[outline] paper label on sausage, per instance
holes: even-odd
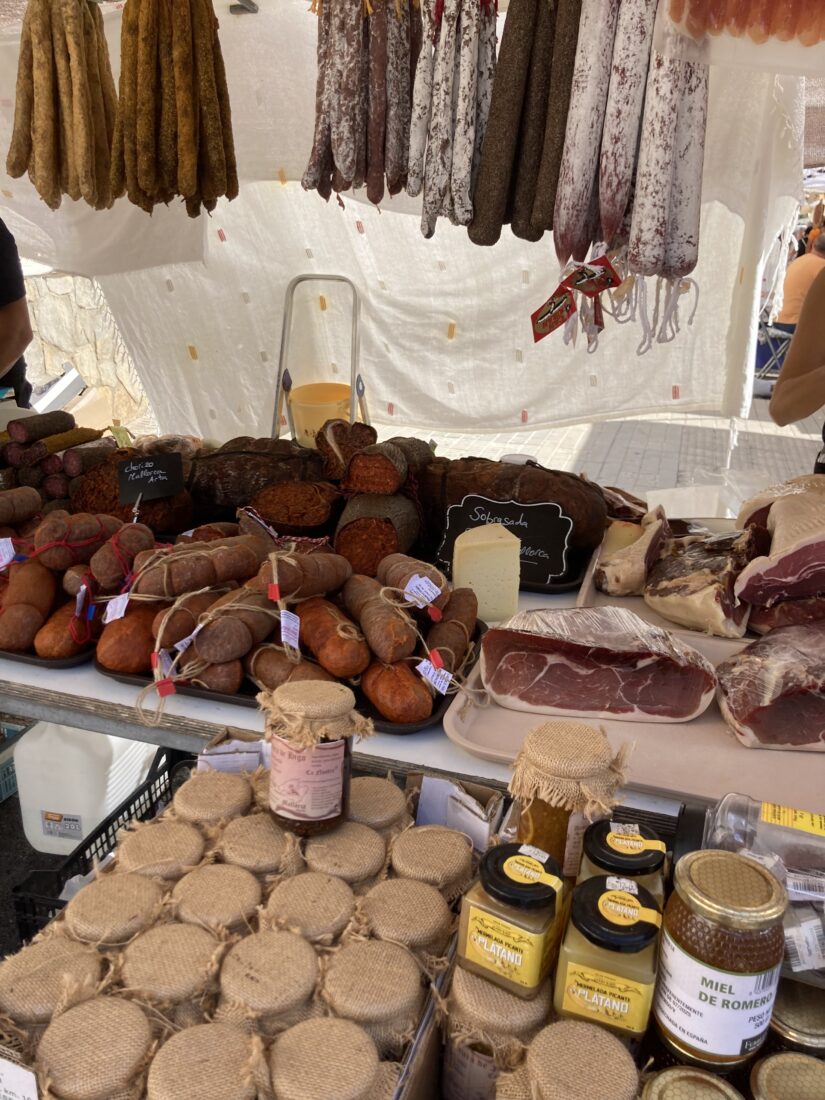
[[[578,265],[573,270],[562,282],[562,286],[581,293],[588,297],[595,297],[606,290],[619,286],[622,281],[615,269],[606,256],[601,256],[587,263]]]
[[[572,291],[568,288],[559,286],[551,297],[531,315],[531,320],[534,342],[538,342],[557,329],[565,324],[570,317],[576,312],[576,305]]]
[[[442,695],[446,693],[453,679],[451,673],[444,668],[436,669],[430,660],[422,660],[416,667],[416,671],[426,680],[431,684],[436,691]]]
[[[198,624],[188,636],[175,643],[174,647],[178,653],[183,653],[190,647],[195,638],[201,630],[204,624]]]
[[[129,600],[129,593],[124,593],[115,597],[107,603],[103,618],[104,625],[124,617]]]
[[[15,556],[15,550],[12,538],[2,538],[0,541],[0,569],[7,567],[13,560]]]
[[[418,608],[423,608],[441,596],[441,589],[427,577],[415,574],[408,581],[404,591],[405,598],[409,602],[414,603]]]
[[[298,615],[287,610],[281,612],[280,622],[281,640],[283,645],[290,646],[295,649],[299,649],[300,621]]]
[[[87,591],[87,586],[83,583],[80,587],[76,596],[75,613],[75,618],[80,618],[83,613],[84,605]]]

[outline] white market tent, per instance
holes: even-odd
[[[730,416],[744,414],[749,406],[756,323],[765,264],[779,234],[791,227],[801,192],[804,116],[804,67],[783,74],[726,64],[712,66],[696,316],[688,326],[692,300],[686,295],[678,336],[639,357],[640,325],[608,322],[597,349],[590,354],[580,333],[576,346],[565,346],[560,331],[534,346],[529,317],[557,285],[559,271],[549,235],[536,245],[518,241],[506,228],[498,246],[484,250],[470,243],[465,231],[440,220],[434,239],[423,240],[413,200],[387,199],[379,210],[346,196],[342,205],[302,191],[299,182],[311,144],[315,77],[315,19],[306,0],[262,0],[258,15],[230,15],[229,0],[216,0],[232,104],[242,194],[231,204],[222,199],[213,217],[189,221],[182,205],[156,211],[151,218],[123,199],[103,214],[66,198],[57,214],[46,209],[27,180],[10,180],[0,167],[0,215],[15,235],[22,255],[64,272],[92,276],[114,320],[162,431],[185,431],[224,439],[237,434],[270,434],[285,287],[299,273],[337,273],[353,278],[364,299],[361,364],[373,421],[454,431],[517,431],[568,422],[667,410],[704,411]],[[349,369],[349,303],[345,288],[330,286],[298,300],[290,365],[296,381],[345,380]],[[11,133],[20,9],[0,7],[0,147],[4,161]],[[116,5],[104,5],[107,34],[117,76],[121,12]]]

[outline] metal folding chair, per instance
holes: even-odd
[[[776,328],[760,319],[758,337],[756,379],[777,378],[792,338],[792,334]]]

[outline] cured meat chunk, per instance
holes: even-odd
[[[664,510],[660,507],[646,515],[642,521],[642,535],[632,543],[602,557],[595,572],[595,584],[599,590],[613,596],[641,595],[650,572],[657,561],[663,544],[669,533],[668,525]]]
[[[775,629],[788,626],[809,624],[825,619],[825,594],[801,599],[781,601],[770,607],[752,606],[748,625],[750,630],[758,634],[766,634]]]
[[[694,649],[668,632],[650,624],[624,608],[604,607],[561,610],[541,610],[521,613],[499,628],[489,630],[482,641],[481,674],[485,688],[497,704],[512,710],[632,721],[685,722],[703,713],[712,700],[716,681],[712,665]]]
[[[723,715],[742,743],[750,748],[793,749],[825,752],[825,622],[779,629],[756,641],[718,667],[718,698]]]
[[[735,593],[737,598],[755,604],[769,606],[780,600],[797,599],[818,595],[825,590],[825,495],[816,493],[782,497],[772,505],[768,518],[768,529],[772,537],[769,554],[751,561],[736,580]]]
[[[651,572],[644,593],[645,602],[662,617],[684,626],[722,637],[742,637],[747,626],[749,606],[738,600],[734,588],[739,574],[762,550],[765,539],[755,527],[746,531],[675,541]]]
[[[811,474],[798,477],[781,484],[767,488],[743,503],[737,518],[737,527],[743,529],[752,523],[762,527],[767,527],[769,513],[772,506],[778,499],[788,496],[797,496],[811,492],[825,492],[825,474]]]

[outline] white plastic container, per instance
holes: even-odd
[[[144,781],[157,746],[50,723],[36,723],[15,745],[14,757],[23,826],[27,840],[37,851],[67,855]]]

